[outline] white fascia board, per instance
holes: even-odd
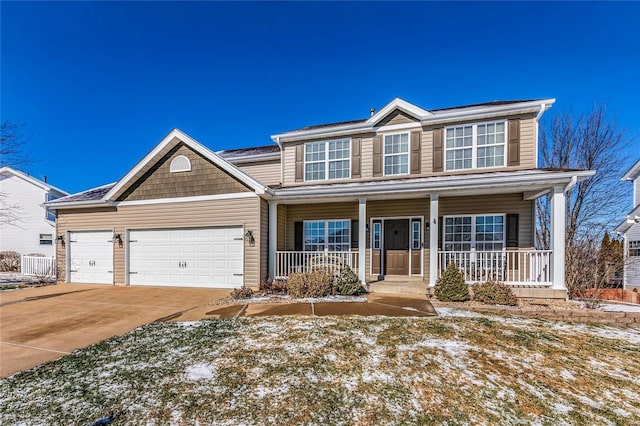
[[[418,119],[421,119],[434,114],[426,110],[399,98],[395,98],[379,111],[370,117],[366,122],[366,123],[374,125],[385,117],[394,110],[398,109]]]
[[[305,186],[288,189],[275,190],[275,199],[292,197],[297,198],[311,198],[319,196],[361,196],[399,192],[437,192],[441,194],[446,191],[466,189],[472,189],[501,186],[544,185],[567,185],[575,176],[579,182],[594,175],[596,171],[581,171],[579,172],[547,172],[520,174],[511,174],[495,176],[463,175],[445,178],[444,177],[428,178],[410,182],[400,182],[392,180],[379,182],[360,183],[356,185],[349,184],[324,188],[318,187],[310,188]]]
[[[256,194],[261,195],[271,191],[270,189],[257,181],[197,141],[178,129],[173,129],[162,141],[140,161],[105,195],[104,199],[109,200],[121,189],[149,162],[165,147],[175,138],[179,139],[197,152],[201,154],[225,171],[254,190]]]
[[[77,208],[94,207],[108,207],[114,204],[103,199],[99,200],[90,200],[78,201],[60,202],[56,203],[52,202],[42,204],[42,205],[51,209]]]
[[[66,195],[64,196],[70,195],[69,193],[33,177],[25,173],[7,166],[3,166],[5,167],[0,168],[0,174],[5,174],[9,173],[30,183],[46,191],[55,191]]]
[[[627,170],[621,179],[622,180],[627,181],[631,181],[635,179],[639,176],[640,176],[640,160],[638,160],[634,165]]]
[[[475,119],[481,119],[497,115],[521,113],[534,112],[538,112],[541,108],[548,109],[556,100],[554,97],[549,99],[501,105],[493,105],[460,110],[456,110],[446,113],[436,113],[429,117],[425,117],[420,121],[424,124],[435,124],[460,120]]]

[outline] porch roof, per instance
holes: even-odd
[[[563,170],[533,169],[517,171],[480,173],[386,180],[366,181],[291,187],[274,190],[274,199],[293,204],[297,202],[327,202],[327,197],[333,197],[344,201],[355,200],[359,198],[375,199],[404,198],[414,197],[419,194],[423,195],[436,194],[440,196],[456,196],[524,192],[527,199],[533,199],[546,194],[552,187],[563,186],[570,188],[573,184],[587,179],[596,173],[592,170]]]

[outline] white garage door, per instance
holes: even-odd
[[[113,254],[112,231],[89,231],[85,232],[69,232],[69,253],[70,261],[69,265],[70,275],[70,282],[81,283],[90,283],[113,284]]]
[[[243,285],[243,229],[239,227],[222,228],[173,229],[161,230],[132,230],[129,234],[129,284],[135,285],[202,287],[221,288],[237,288]]]

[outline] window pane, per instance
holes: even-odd
[[[324,251],[325,247],[325,221],[314,221],[312,222],[304,222],[304,251]]]
[[[479,168],[504,166],[504,153],[505,133],[504,135],[505,125],[504,121],[497,123],[490,123],[483,125],[478,125],[477,156],[477,167]]]
[[[305,180],[309,181],[314,180],[324,180],[325,176],[325,162],[320,162],[316,163],[305,163]]]
[[[476,251],[497,251],[502,250],[504,246],[503,242],[504,238],[503,227],[503,223],[504,219],[502,215],[488,215],[484,216],[477,216],[475,229],[476,247]]]
[[[350,251],[350,221],[328,221],[328,251]]]
[[[373,249],[380,249],[381,233],[381,224],[379,223],[374,223],[373,226]]]

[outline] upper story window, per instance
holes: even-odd
[[[170,166],[170,173],[179,172],[184,172],[191,171],[191,162],[187,157],[183,155],[179,155],[172,160]]]
[[[629,241],[628,246],[628,256],[633,257],[635,257],[640,256],[640,240],[636,241],[635,240],[633,241]]]
[[[506,121],[450,127],[445,129],[446,170],[456,170],[480,168],[500,167],[505,165]]]
[[[305,181],[323,180],[330,179],[342,179],[350,177],[350,139],[340,139],[331,141],[311,142],[305,144]]]
[[[409,160],[409,156],[408,152],[409,148],[409,133],[402,133],[398,134],[384,135],[384,176],[408,174]]]
[[[50,221],[55,222],[56,218],[55,213],[54,211],[47,207],[45,209],[45,218]],[[47,193],[45,197],[45,201],[47,202],[52,201],[59,198],[50,193]]]

